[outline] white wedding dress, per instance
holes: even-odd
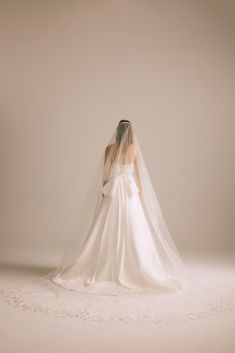
[[[140,291],[145,291],[152,288],[158,291],[174,291],[182,287],[175,279],[170,277],[166,272],[159,256],[159,250],[146,220],[139,196],[139,191],[134,176],[134,163],[127,163],[123,164],[115,162],[113,168],[112,178],[104,185],[103,190],[104,197],[98,212],[82,250],[78,256],[77,261],[67,270],[53,278],[53,282],[66,288],[70,289],[96,293],[114,293],[126,292],[125,288]]]
[[[234,303],[230,303],[197,281],[187,270],[178,252],[165,222],[140,149],[132,124],[125,121],[121,121],[103,153],[79,213],[69,241],[59,265],[50,273],[24,284],[23,278],[18,284],[0,288],[0,297],[11,306],[31,311],[54,315],[58,317],[77,317],[83,320],[104,321],[144,322],[160,323],[196,319],[227,312],[234,308]]]

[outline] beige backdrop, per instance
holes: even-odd
[[[234,162],[235,139],[234,132],[234,62],[235,57],[234,36],[234,7],[231,1],[146,1],[10,1],[1,1],[0,22],[1,53],[0,57],[1,175],[0,193],[1,223],[1,258],[35,260],[47,254],[52,258],[58,259],[67,240],[68,232],[76,214],[77,207],[102,151],[120,119],[126,118],[132,121],[136,130],[151,177],[172,236],[180,250],[234,250],[235,167]]]

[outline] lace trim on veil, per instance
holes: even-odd
[[[5,302],[11,307],[20,309],[23,311],[28,311],[61,318],[78,318],[84,321],[108,322],[117,321],[127,323],[135,322],[136,323],[148,323],[159,324],[180,321],[198,320],[228,313],[235,310],[235,303],[220,298],[209,300],[202,310],[194,311],[190,311],[183,313],[178,312],[174,310],[166,315],[157,314],[150,310],[146,311],[143,306],[130,313],[117,313],[113,314],[95,313],[88,309],[82,304],[83,308],[72,310],[64,309],[62,304],[56,308],[51,305],[45,305],[37,302],[29,303],[31,301],[23,298],[24,293],[27,293],[27,288],[19,283],[17,285],[0,288],[0,295],[4,302]],[[108,306],[115,305],[115,300],[113,301],[109,301]],[[145,301],[152,297],[151,294],[149,298],[142,298]],[[81,299],[81,294],[77,299],[77,300]],[[89,296],[88,300],[92,300]]]

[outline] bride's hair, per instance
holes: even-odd
[[[124,120],[120,120],[118,126],[117,125],[116,137],[116,141],[119,146],[122,142],[123,144],[123,138],[125,139],[124,144],[126,148],[124,148],[125,150],[128,146],[128,145],[133,143],[133,138],[131,126],[131,122],[128,120],[122,119]]]

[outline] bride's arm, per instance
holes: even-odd
[[[138,153],[138,151],[136,151],[135,162],[134,160],[135,170],[135,177],[137,185],[141,194],[142,194],[142,188],[140,174],[140,161]]]

